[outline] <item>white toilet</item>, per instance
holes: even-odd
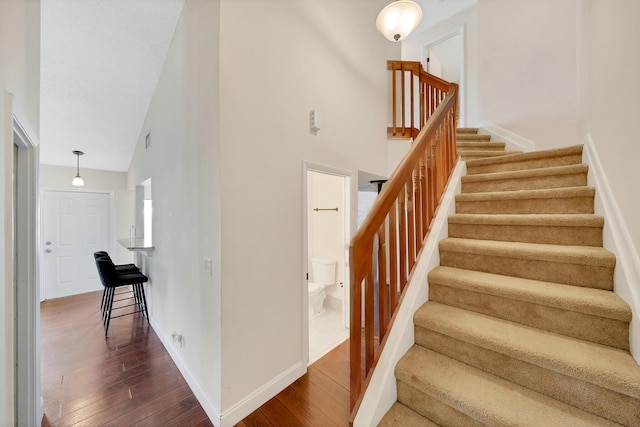
[[[312,260],[312,281],[308,281],[309,309],[309,320],[313,319],[324,313],[325,310],[323,305],[326,295],[325,289],[326,287],[335,283],[336,261],[332,259],[320,258],[313,257]]]

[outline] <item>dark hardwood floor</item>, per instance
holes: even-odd
[[[347,340],[309,367],[307,373],[236,425],[236,427],[282,426],[293,427],[297,426],[316,427],[349,426],[349,341]]]
[[[154,331],[140,313],[112,320],[108,338],[105,339],[100,310],[102,291],[45,301],[41,305],[41,352],[42,382],[45,410],[44,426],[177,426],[213,426]],[[349,342],[347,341],[309,367],[306,374],[240,422],[237,427],[272,426],[303,426],[312,427],[349,426]]]
[[[45,411],[43,426],[200,426],[213,426],[152,328],[148,325],[145,317],[139,313],[112,320],[107,340],[105,339],[100,310],[102,291],[45,301],[41,305],[41,371]]]

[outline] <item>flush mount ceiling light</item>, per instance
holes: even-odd
[[[376,27],[379,33],[389,40],[396,42],[406,38],[419,24],[422,18],[422,11],[419,5],[412,1],[406,0],[397,0],[386,6],[378,15],[376,21]]]
[[[79,171],[79,157],[84,154],[84,152],[76,150],[75,149],[72,153],[77,156],[77,172],[76,176],[73,178],[72,185],[75,186],[80,187],[84,186],[84,181],[82,177],[80,176]]]

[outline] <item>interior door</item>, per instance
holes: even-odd
[[[108,193],[44,191],[43,196],[43,240],[42,244],[43,256],[43,273],[45,298],[49,299],[98,290],[102,288],[93,257],[94,252],[100,250],[109,250],[110,222],[110,198]]]

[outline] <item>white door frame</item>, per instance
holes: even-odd
[[[459,109],[459,127],[466,127],[466,105],[465,101],[466,97],[466,85],[465,62],[466,41],[465,40],[465,24],[451,31],[445,33],[424,44],[421,51],[421,63],[426,70],[426,62],[427,52],[433,47],[447,40],[456,36],[461,35],[462,47],[459,53],[460,61],[460,74],[458,107]]]
[[[46,187],[48,188],[41,188],[39,201],[42,201],[44,197],[45,193],[66,192],[109,194],[109,217],[108,252],[111,254],[115,254],[115,231],[116,227],[115,220],[115,193],[111,190],[95,190],[84,188],[68,188]],[[43,301],[46,295],[44,273],[44,268],[40,268],[40,295],[42,296],[41,301]],[[42,238],[43,226],[45,219],[44,215],[47,214],[43,209],[40,219],[40,229],[38,242],[42,248]]]
[[[16,116],[12,115],[13,145],[17,147],[13,173],[18,178],[14,188],[15,216],[13,220],[15,236],[15,270],[13,274],[16,287],[14,297],[16,361],[15,386],[15,412],[17,425],[40,425],[44,412],[41,387],[40,368],[40,302],[38,276],[38,216],[39,208],[37,196],[39,169],[39,160],[36,145]]]
[[[357,182],[352,171],[345,170],[313,162],[303,161],[302,166],[302,189],[303,193],[302,202],[302,261],[302,320],[302,358],[305,368],[309,361],[309,328],[307,280],[308,270],[308,189],[307,174],[311,171],[345,177],[345,187],[344,191],[345,203],[345,247],[345,281],[343,301],[344,308],[343,312],[347,326],[349,317],[350,285],[349,245],[357,223],[357,208],[356,204],[357,198],[352,196],[357,193]]]

